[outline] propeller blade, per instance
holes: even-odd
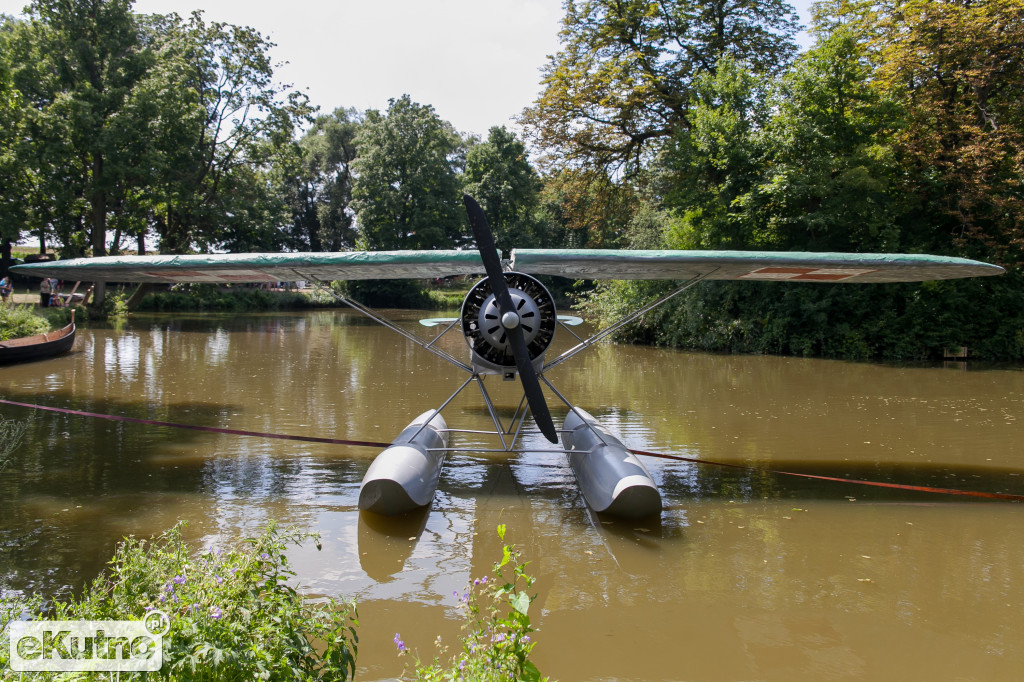
[[[517,312],[510,296],[493,236],[481,207],[472,197],[464,194],[464,202],[476,242],[501,316],[502,325],[505,329],[529,407],[538,426],[549,442],[557,444],[558,436],[541,388],[536,371],[532,363]]]

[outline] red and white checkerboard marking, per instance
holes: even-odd
[[[862,269],[835,267],[829,268],[794,267],[764,267],[741,276],[741,279],[800,281],[839,281],[878,271],[875,269]]]

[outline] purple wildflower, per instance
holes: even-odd
[[[406,651],[406,647],[404,643],[400,637],[400,633],[396,632],[395,636],[393,640],[397,648],[400,653]]]
[[[260,554],[260,559],[264,561],[268,561],[270,559],[270,555],[265,552]]]
[[[222,616],[222,610],[217,606],[212,606],[210,609],[210,617],[215,620],[219,620]]]
[[[173,583],[180,585],[185,583],[186,578],[182,575],[178,575],[173,578]]]

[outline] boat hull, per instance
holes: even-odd
[[[595,418],[582,409],[574,408],[566,417],[563,427],[563,443],[569,454],[569,462],[587,503],[595,512],[626,518],[641,518],[661,513],[662,505],[660,493],[649,473],[637,457],[631,454],[620,440],[599,423]]]
[[[434,409],[420,415],[407,426],[388,448],[376,457],[363,478],[359,496],[359,509],[387,516],[392,516],[425,507],[432,502],[448,446],[447,426],[442,416]]]
[[[54,356],[69,351],[74,343],[76,331],[74,320],[72,315],[72,322],[60,330],[32,336],[18,338],[0,342],[0,364],[22,362]]]

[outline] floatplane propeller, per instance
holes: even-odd
[[[926,255],[729,251],[532,249],[513,251],[506,270],[481,207],[468,195],[464,199],[478,251],[418,251],[134,256],[76,259],[17,266],[11,270],[28,275],[82,281],[161,283],[203,282],[222,283],[309,281],[327,293],[468,373],[470,377],[439,407],[416,417],[370,465],[360,487],[359,508],[389,516],[428,506],[434,497],[443,461],[449,452],[482,450],[452,448],[450,430],[441,413],[471,382],[477,385],[496,430],[486,432],[501,442],[497,452],[524,452],[519,444],[529,415],[545,438],[567,456],[587,504],[597,512],[634,518],[661,512],[661,495],[646,468],[615,435],[584,410],[571,404],[547,379],[544,373],[703,280],[736,280],[844,283],[879,283],[959,278],[1003,274],[1001,267],[967,259]],[[431,278],[485,273],[465,297],[459,317],[421,319],[424,326],[445,328],[429,342],[326,285],[332,280]],[[551,275],[579,279],[677,279],[678,287],[583,340],[568,328],[582,322],[578,317],[558,315],[551,294],[534,275]],[[521,382],[524,397],[506,429],[482,382],[490,374]],[[436,341],[458,325],[471,349],[469,364],[440,348]],[[580,342],[550,361],[545,356],[559,325]],[[561,428],[557,430],[545,397],[542,384],[568,409]]]

